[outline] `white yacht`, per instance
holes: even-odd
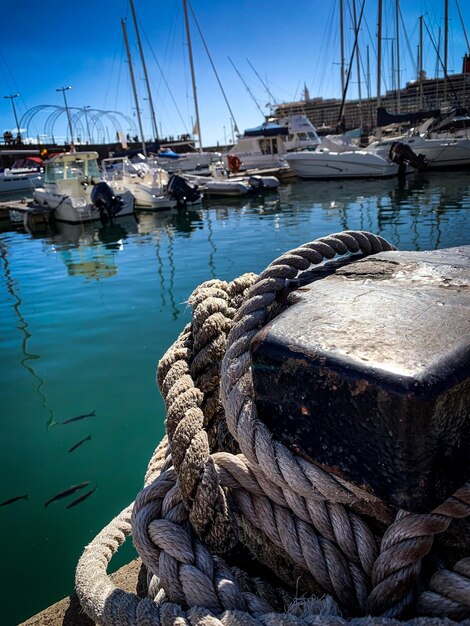
[[[76,223],[98,219],[104,219],[131,214],[134,210],[134,198],[131,192],[127,190],[117,190],[111,183],[107,183],[102,180],[98,164],[98,153],[93,151],[71,152],[56,155],[45,162],[45,173],[44,186],[34,190],[33,197],[38,204],[54,210],[54,215],[57,220]]]
[[[422,155],[425,161],[425,169],[452,168],[466,167],[470,165],[470,116],[457,109],[450,111],[444,116],[431,117],[415,128],[411,129],[409,133],[398,136],[381,139],[371,143],[368,148],[383,156],[387,154],[392,144],[397,141],[410,147],[415,154]]]
[[[38,157],[29,157],[16,160],[10,168],[6,168],[0,171],[0,193],[21,192],[25,192],[32,191],[33,189],[42,185],[44,180],[44,162]]]
[[[295,150],[312,149],[319,145],[321,141],[314,126],[305,115],[291,115],[277,121],[269,119],[259,127],[245,130],[243,136],[239,137],[236,143],[227,154],[227,164],[233,171],[233,156],[239,160],[238,164],[240,170],[286,167],[285,156]]]
[[[293,152],[286,156],[287,161],[294,172],[301,179],[324,179],[363,178],[386,178],[398,175],[399,165],[372,151],[366,150],[349,150],[334,152],[321,147],[313,151],[307,151]]]

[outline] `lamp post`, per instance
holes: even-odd
[[[16,93],[18,94],[8,95],[3,97],[11,100],[11,102],[14,114],[17,131],[17,135],[18,143],[21,143],[21,132],[19,126],[16,109],[15,105],[14,100],[17,96],[18,98],[20,94]]]
[[[92,108],[91,107],[90,105],[85,105],[84,108],[85,117],[87,133],[88,141],[90,143],[92,143],[89,126],[87,111]]]
[[[68,121],[70,136],[70,142],[72,146],[73,144],[73,136],[72,123],[70,114],[65,93],[67,90],[71,90],[72,89],[71,85],[66,87],[62,87],[55,90],[58,92],[62,92],[63,94],[65,108]]]

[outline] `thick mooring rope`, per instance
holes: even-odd
[[[193,319],[159,363],[158,382],[167,408],[167,436],[156,449],[148,468],[144,488],[135,501],[88,545],[77,567],[76,589],[85,612],[99,624],[183,626],[334,625],[352,624],[360,626],[397,624],[393,618],[409,618],[409,625],[448,624],[470,617],[470,557],[459,560],[451,571],[433,556],[434,537],[446,532],[452,520],[470,514],[470,485],[465,485],[449,499],[429,514],[414,514],[394,508],[298,456],[274,438],[256,415],[249,352],[250,339],[286,305],[285,290],[309,279],[313,266],[331,261],[346,261],[393,249],[385,240],[369,233],[349,231],[323,238],[288,252],[270,264],[261,275],[247,274],[230,283],[214,280],[203,284],[190,296]],[[131,529],[134,543],[149,574],[149,598],[142,599],[117,589],[106,576],[107,563]],[[239,568],[248,553],[255,556],[259,565],[245,563],[252,574]],[[428,568],[436,570],[429,582]],[[328,593],[329,599],[317,600]]]

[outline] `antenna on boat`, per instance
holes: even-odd
[[[258,78],[271,99],[275,104],[277,104],[277,100],[276,99],[270,91],[268,87],[263,81],[258,73],[247,57],[246,60]]]
[[[246,83],[230,57],[227,57],[234,68],[237,74],[243,83],[255,104],[263,117],[264,118],[266,117],[264,113],[259,105],[250,89]]]
[[[199,151],[202,152],[202,146],[201,127],[200,123],[198,106],[196,85],[192,50],[190,32],[188,15],[187,6],[187,0],[183,0],[183,4],[185,20],[187,39],[189,57],[194,99],[196,119],[196,128],[198,137],[199,145]],[[194,134],[194,128],[193,131]]]
[[[134,24],[137,38],[141,60],[143,68],[148,97],[150,111],[153,131],[155,141],[158,141],[158,131],[153,102],[150,87],[148,75],[144,56],[138,26],[134,5],[133,0],[129,0],[133,17]]]
[[[131,57],[127,35],[125,21],[125,19],[121,18],[121,22],[126,49],[128,60],[130,74],[133,90],[136,107],[137,114],[142,146],[143,153],[146,158],[147,154],[144,137],[142,123],[139,106],[137,94],[134,74],[133,70]]]

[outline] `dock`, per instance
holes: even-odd
[[[27,198],[19,200],[8,200],[0,202],[0,220],[7,219],[14,223],[22,221],[25,228],[29,233],[37,226],[50,222],[54,212],[54,209],[40,205],[33,200]]]

